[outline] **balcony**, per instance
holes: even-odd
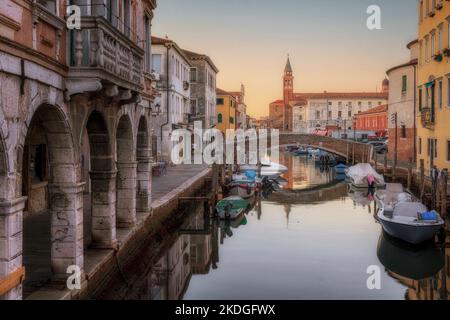
[[[133,96],[137,96],[143,89],[143,76],[144,50],[137,45],[102,17],[96,16],[83,16],[81,19],[81,30],[72,30],[71,37],[71,60],[67,86],[69,95],[84,92],[100,91],[105,88],[105,94],[110,97],[117,97],[121,100],[129,99]]]
[[[434,125],[435,119],[433,110],[430,108],[423,108],[421,112],[421,120],[423,127],[430,128]]]

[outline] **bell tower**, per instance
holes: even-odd
[[[288,55],[283,78],[283,93],[284,105],[288,105],[290,101],[294,100],[294,96],[293,79],[294,81],[293,73],[289,57],[289,55]]]

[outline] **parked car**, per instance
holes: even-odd
[[[367,144],[369,144],[373,146],[376,153],[381,154],[383,154],[387,152],[388,148],[386,143],[382,141],[372,141]]]

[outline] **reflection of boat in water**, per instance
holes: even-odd
[[[385,268],[394,273],[400,276],[415,280],[419,280],[434,276],[444,267],[444,258],[443,254],[432,242],[424,243],[420,246],[414,245],[410,245],[402,241],[388,235],[386,232],[382,231],[378,242],[377,253],[378,258]]]
[[[341,174],[336,173],[335,177],[336,179],[336,180],[340,181],[344,181],[346,180],[346,176],[345,173]]]
[[[219,223],[220,228],[224,228],[223,229],[227,228],[231,228],[236,229],[240,227],[241,226],[247,225],[247,221],[248,222],[245,214],[241,214],[240,216],[233,220],[220,220]]]
[[[371,204],[373,202],[374,198],[374,190],[372,189],[367,189],[355,188],[351,183],[348,187],[348,197],[357,204],[361,206],[367,206]]]

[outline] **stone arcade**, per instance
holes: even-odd
[[[117,248],[117,228],[130,228],[135,225],[137,215],[150,215],[151,191],[151,135],[150,131],[151,107],[154,97],[150,72],[150,25],[156,0],[137,0],[125,1],[131,14],[121,17],[117,11],[118,1],[107,2],[115,14],[112,18],[99,11],[104,6],[84,6],[80,30],[65,30],[63,1],[47,1],[47,8],[39,1],[23,2],[23,7],[12,1],[6,0],[10,6],[9,12],[0,12],[1,21],[11,21],[0,35],[0,278],[6,278],[25,265],[27,276],[24,285],[19,283],[3,295],[0,299],[21,299],[49,280],[54,283],[65,283],[67,268],[76,264],[83,272],[86,253],[97,248]],[[32,12],[30,16],[17,14],[23,11]],[[77,0],[74,4],[83,4],[86,0]],[[30,32],[30,38],[19,36]]]

